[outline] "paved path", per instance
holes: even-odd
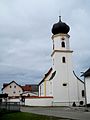
[[[60,117],[66,118],[70,118],[76,120],[90,120],[90,111],[87,112],[85,108],[78,108],[74,107],[76,108],[62,107],[21,107],[21,111],[24,112],[28,112],[37,114],[46,115]]]

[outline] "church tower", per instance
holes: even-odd
[[[53,35],[52,34],[53,46],[53,51],[51,56],[52,56],[53,63],[53,67],[55,67],[55,69],[59,69],[59,70],[61,69],[62,72],[63,68],[65,73],[61,73],[65,75],[67,73],[67,69],[69,69],[69,71],[70,71],[72,64],[71,66],[72,62],[71,64],[72,59],[71,61],[72,52],[74,51],[70,50],[70,45],[69,41],[70,35],[69,37],[68,33],[70,29],[70,27],[68,25],[61,21],[61,15],[59,18],[59,22],[53,25],[52,31]],[[59,66],[60,64],[60,67]]]
[[[72,54],[73,52],[70,47],[70,40],[69,42],[70,35],[68,34],[70,29],[70,28],[66,23],[62,22],[61,17],[60,15],[59,20],[59,21],[53,25],[52,30],[52,38],[53,48],[51,56],[52,58],[52,62],[53,62],[52,66],[48,72],[47,72],[42,80],[39,84],[39,96],[43,96],[49,99],[50,97],[50,101],[48,103],[52,104],[50,105],[53,106],[66,106],[79,105],[83,103],[84,105],[85,100],[84,93],[84,82],[78,78],[73,70],[72,58]]]
[[[61,21],[61,15],[59,18],[59,22],[54,24],[52,28],[52,33],[53,33],[52,37],[53,45],[53,50],[51,55],[53,63],[53,71],[56,71],[56,74],[54,78],[53,79],[53,95],[54,99],[53,101],[53,105],[57,105],[58,107],[58,105],[63,106],[61,105],[67,106],[73,103],[73,102],[77,102],[78,103],[79,101],[78,94],[77,81],[73,73],[72,62],[72,55],[73,51],[70,49],[70,45],[69,41],[70,35],[68,33],[70,29],[70,27],[65,23]]]

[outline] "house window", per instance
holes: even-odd
[[[14,90],[13,94],[17,93],[15,92]]]
[[[65,47],[65,42],[61,42],[61,46],[64,47]]]
[[[66,61],[65,57],[62,57],[62,63],[66,63]]]
[[[82,97],[85,97],[85,92],[86,91],[82,90]]]

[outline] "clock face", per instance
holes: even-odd
[[[65,40],[65,38],[63,37],[60,39]]]

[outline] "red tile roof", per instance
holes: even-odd
[[[29,85],[24,85],[26,86],[21,86],[24,92],[25,91],[31,91],[32,89],[33,88]]]
[[[41,98],[53,98],[53,96],[25,96],[23,97],[31,99],[34,98],[34,99]]]
[[[36,84],[27,84],[23,86],[22,86],[18,84],[14,81],[13,81],[9,83],[4,83],[3,86],[2,90],[13,82],[15,83],[22,88],[23,91],[31,91],[35,92],[36,91],[37,93],[38,89],[38,85]]]

